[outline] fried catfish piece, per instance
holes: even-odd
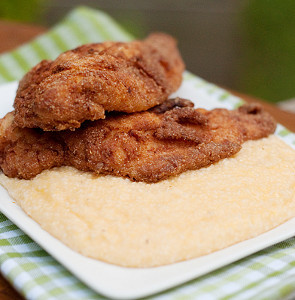
[[[68,147],[68,164],[85,171],[93,171],[100,174],[109,174],[126,177],[132,180],[153,183],[181,173],[187,170],[198,169],[207,166],[220,160],[231,156],[239,151],[246,140],[263,138],[274,132],[276,124],[271,116],[256,105],[245,105],[237,110],[231,111],[224,109],[216,109],[209,111],[202,109],[194,109],[188,101],[183,102],[178,99],[176,102],[182,102],[175,106],[175,100],[145,112],[109,117],[105,120],[89,123],[75,132],[65,133],[63,137]]]
[[[181,83],[184,64],[177,48],[175,40],[169,35],[158,33],[151,35],[143,41],[134,41],[126,43],[120,42],[107,42],[95,44],[88,44],[66,52],[62,54],[54,61],[44,60],[27,73],[20,82],[14,103],[15,113],[15,122],[18,127],[41,128],[47,131],[70,129],[78,128],[86,120],[95,120],[105,118],[105,111],[120,111],[129,113],[146,110],[165,101],[171,93],[178,89]]]
[[[46,169],[47,169],[64,165],[64,156],[65,158],[64,146],[55,134],[51,132],[44,132],[39,129],[20,128],[15,126],[13,119],[13,112],[9,112],[4,118],[0,120],[0,166],[4,173],[9,177],[14,177],[28,179],[32,178]]]
[[[110,114],[106,119],[83,123],[81,127],[75,131],[65,131],[50,133],[35,129],[22,129],[14,126],[13,122],[7,123],[4,118],[1,122],[0,151],[0,165],[4,173],[8,176],[28,179],[33,177],[43,170],[56,166],[65,165],[72,166],[83,171],[90,171],[100,174],[109,174],[126,177],[132,180],[153,183],[181,173],[187,170],[199,169],[231,156],[240,150],[243,142],[250,139],[257,139],[265,137],[274,132],[276,125],[272,117],[258,106],[246,105],[236,110],[216,109],[209,111],[202,109],[193,109],[191,101],[180,99],[168,101],[148,111],[130,114]]]

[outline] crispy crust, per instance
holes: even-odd
[[[14,125],[12,112],[0,121],[0,165],[4,173],[8,176],[29,179],[39,174],[42,170],[57,166],[66,165],[73,166],[80,170],[94,172],[98,174],[109,174],[126,177],[132,180],[153,183],[181,173],[187,170],[198,169],[216,162],[224,158],[232,156],[240,150],[244,141],[265,137],[274,132],[276,124],[271,116],[256,105],[246,105],[236,110],[216,109],[209,111],[202,109],[194,109],[190,101],[181,99],[169,100],[161,105],[148,111],[130,114],[115,113],[111,114],[104,120],[98,120],[94,122],[85,122],[77,131],[46,132],[36,129],[22,129]]]
[[[88,44],[66,52],[62,54],[54,61],[45,60],[40,63],[24,76],[19,85],[14,104],[15,112],[14,122],[18,127],[41,128],[46,131],[70,129],[78,128],[86,120],[95,120],[105,118],[105,111],[120,111],[129,113],[146,110],[165,101],[169,95],[177,89],[181,84],[184,65],[173,38],[165,34],[158,33],[151,35],[143,41],[133,41],[128,43],[118,42],[108,42],[97,44]]]

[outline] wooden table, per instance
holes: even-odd
[[[16,47],[28,41],[39,34],[46,32],[46,28],[39,26],[35,26],[16,23],[14,22],[0,21],[0,53],[11,50]],[[262,104],[276,119],[279,122],[291,130],[295,132],[295,114],[288,112],[283,111],[272,105],[256,98],[231,90],[231,92],[240,97],[244,99],[248,102],[258,102]],[[0,274],[0,300],[19,300],[23,299],[11,286]]]

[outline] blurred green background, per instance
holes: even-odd
[[[13,20],[22,22],[37,23],[42,23],[43,16],[46,12],[45,7],[45,0],[0,0],[0,19]]]
[[[142,37],[152,31],[164,31],[173,35],[178,39],[180,48],[189,70],[208,80],[223,86],[265,99],[271,102],[277,102],[295,97],[295,33],[295,0],[251,0],[247,1],[235,0],[185,0],[181,1],[171,0],[151,1],[127,0],[123,1],[115,0],[104,1],[100,0],[62,0],[0,0],[0,19],[4,19],[41,25],[49,27],[59,21],[68,11],[79,5],[83,5],[104,10],[112,16],[128,30],[137,37]]]
[[[295,0],[252,0],[245,6],[241,12],[241,29],[244,36],[245,43],[242,51],[241,60],[242,64],[236,85],[241,90],[251,93],[268,100],[274,102],[295,97]]]

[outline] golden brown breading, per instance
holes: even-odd
[[[108,42],[97,44],[88,44],[66,52],[62,54],[54,61],[43,61],[26,74],[20,82],[14,103],[15,113],[15,122],[18,127],[41,128],[45,130],[60,130],[77,128],[86,120],[95,120],[105,118],[105,111],[120,111],[129,113],[146,110],[165,101],[169,95],[177,89],[181,84],[184,65],[173,38],[165,34],[158,33],[151,35],[143,41],[133,41],[128,43],[118,42]]]
[[[80,170],[94,172],[98,174],[109,174],[126,177],[136,181],[155,182],[188,170],[196,169],[209,165],[238,152],[245,140],[263,138],[274,132],[276,125],[272,117],[256,105],[246,105],[236,110],[216,109],[209,111],[202,109],[194,109],[190,101],[177,98],[166,102],[148,111],[130,114],[116,113],[110,113],[106,119],[83,123],[81,127],[75,131],[46,132],[36,129],[22,129],[14,126],[10,114],[0,121],[0,167],[7,176],[29,179],[46,169],[56,166],[65,165],[73,166]]]
[[[6,175],[10,177],[15,177],[27,179],[31,178],[42,172],[44,170],[63,165],[65,155],[64,151],[64,147],[54,134],[50,132],[43,132],[42,130],[36,129],[20,128],[15,126],[13,120],[13,112],[9,112],[4,118],[0,120],[0,164],[1,168]]]

